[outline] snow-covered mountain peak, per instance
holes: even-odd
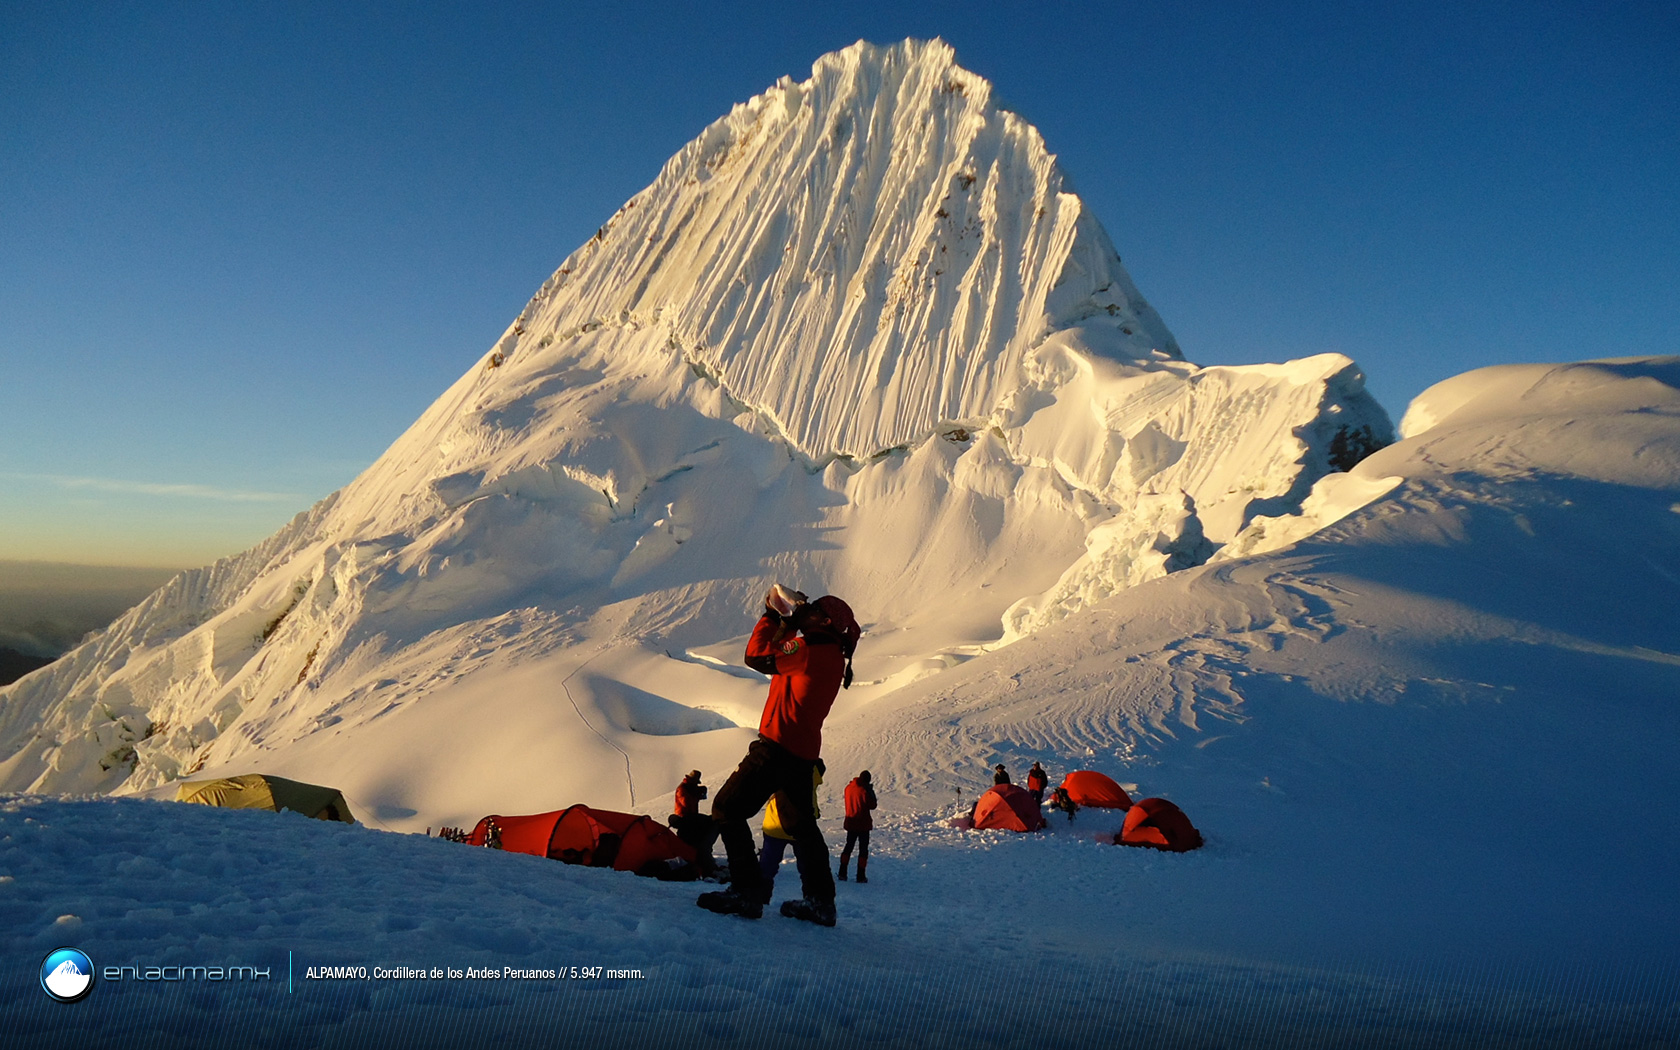
[[[593,326],[638,325],[669,337],[660,348],[712,373],[732,397],[774,419],[792,444],[814,459],[836,453],[861,456],[920,439],[942,422],[985,420],[1019,382],[1022,358],[1052,333],[1078,325],[1107,329],[1099,352],[1143,360],[1179,359],[1176,341],[1134,287],[1105,232],[1070,190],[1036,128],[994,104],[989,83],[957,65],[950,45],[936,40],[880,47],[862,42],[818,60],[803,83],[786,78],[714,123],[671,158],[653,184],[634,197],[554,273],[495,351],[506,359]]]
[[[1328,354],[1280,364],[1198,369],[1184,359],[1032,126],[1003,108],[942,41],[858,46],[819,59],[804,82],[785,79],[709,126],[559,268],[498,340],[359,478],[253,549],[178,578],[57,664],[0,692],[0,786],[39,791],[145,789],[200,771],[269,772],[338,785],[358,809],[394,825],[443,823],[444,808],[590,802],[638,808],[688,770],[726,760],[757,723],[763,680],[732,665],[763,590],[774,580],[846,597],[868,631],[841,716],[1004,642],[1037,633],[1133,585],[1204,563],[1259,516],[1295,515],[1318,479],[1390,441],[1393,428],[1350,359]]]

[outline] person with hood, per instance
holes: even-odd
[[[1000,785],[1012,784],[1011,778],[1004,764],[998,763],[994,768],[994,786]]]
[[[870,771],[864,770],[849,783],[844,791],[845,811],[844,828],[847,833],[847,839],[840,858],[838,879],[846,882],[848,862],[856,845],[858,849],[857,884],[868,883],[866,873],[872,817],[871,813],[877,806],[877,799],[872,784]]]
[[[716,826],[713,820],[699,811],[699,803],[707,797],[708,789],[703,783],[700,770],[692,770],[683,779],[676,790],[674,798],[674,812],[667,822],[681,840],[691,846],[696,852],[696,865],[701,878],[711,878],[715,873],[716,865],[712,855],[712,847],[716,837]]]
[[[1033,798],[1034,806],[1041,806],[1048,781],[1047,775],[1039,762],[1035,761],[1027,776],[1027,787]]]
[[[802,879],[803,899],[783,902],[781,914],[830,927],[835,924],[834,883],[827,848],[816,822],[810,790],[814,768],[821,753],[821,727],[841,688],[849,687],[852,679],[851,658],[861,631],[847,603],[832,594],[810,602],[804,594],[776,584],[766,597],[765,608],[746,646],[745,663],[771,678],[757,738],[716,796],[712,814],[727,853],[731,879],[729,890],[701,894],[696,904],[713,912],[759,918],[763,911],[762,876],[748,821],[776,794],[781,822],[791,836]]]
[[[761,829],[763,838],[763,845],[759,854],[760,869],[764,882],[762,897],[766,905],[772,900],[774,881],[786,851],[793,838],[782,823],[777,795],[773,795],[765,808]],[[820,816],[820,809],[817,802],[817,789],[821,784],[826,771],[825,763],[819,757],[813,771],[812,798],[812,811],[814,816]]]

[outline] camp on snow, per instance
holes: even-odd
[[[682,841],[665,825],[648,816],[596,809],[577,803],[563,810],[520,816],[493,815],[482,818],[465,840],[470,845],[485,846],[496,842],[504,851],[525,853],[577,865],[612,868],[655,877],[672,878],[691,871],[696,858],[694,849]]]
[[[350,810],[341,792],[337,789],[263,774],[247,774],[233,777],[179,783],[175,801],[239,809],[290,810],[317,819],[355,823]]]
[[[1067,774],[1061,786],[1078,806],[1093,808],[1113,808],[1128,810],[1132,807],[1133,801],[1118,783],[1102,773],[1090,770],[1077,770]]]
[[[972,827],[976,829],[998,828],[1020,832],[1035,831],[1045,826],[1046,822],[1031,794],[1022,788],[1011,784],[998,784],[982,794],[975,804],[971,817]]]
[[[1153,848],[1173,852],[1186,852],[1203,846],[1202,836],[1180,809],[1170,801],[1160,798],[1146,798],[1131,807],[1126,816],[1121,833],[1115,840],[1116,844]]]

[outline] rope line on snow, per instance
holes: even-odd
[[[624,758],[627,784],[632,810],[636,804],[630,756],[624,750],[594,727],[577,703],[569,689],[568,683],[570,679],[611,648],[611,643],[603,643],[599,649],[564,678],[560,684],[568,700],[581,720],[600,740],[619,752]]]

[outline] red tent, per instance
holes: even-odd
[[[469,845],[485,846],[492,821],[501,830],[501,848],[507,851],[524,853],[540,856],[548,856],[548,846],[555,824],[565,811],[555,811],[547,813],[519,816],[490,815],[480,820],[467,840]]]
[[[974,829],[999,828],[1022,832],[1038,830],[1045,825],[1045,819],[1028,791],[1012,784],[998,784],[977,799],[972,815]]]
[[[649,816],[636,816],[620,834],[621,838],[619,849],[613,864],[615,869],[641,874],[650,864],[661,864],[670,860],[678,860],[692,864],[698,859],[693,847],[679,839],[668,826]]]
[[[1068,773],[1061,785],[1075,803],[1082,807],[1131,809],[1133,802],[1118,783],[1102,773],[1089,770],[1079,770]]]
[[[569,863],[639,872],[650,863],[675,859],[692,863],[696,858],[692,848],[678,839],[667,827],[648,816],[593,809],[579,803],[564,810],[525,816],[487,816],[481,820],[467,840],[469,844],[483,846],[492,821],[500,828],[502,849],[551,858]]]
[[[1140,801],[1128,811],[1121,834],[1116,839],[1116,844],[1155,848],[1165,851],[1184,852],[1200,848],[1203,844],[1202,836],[1178,807],[1168,800],[1157,798],[1148,798]]]

